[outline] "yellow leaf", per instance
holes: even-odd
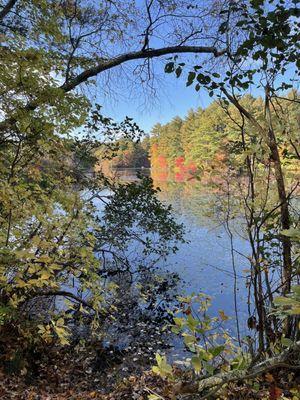
[[[274,378],[272,374],[268,373],[265,375],[265,378],[268,383],[269,381],[269,383],[274,382]]]
[[[223,310],[219,310],[219,315],[222,321],[225,321],[229,319],[230,318],[226,315],[225,314]]]
[[[45,270],[44,272],[43,270],[40,276],[40,279],[44,280],[48,280],[51,276],[52,275],[49,271]]]

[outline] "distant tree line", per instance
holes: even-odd
[[[239,128],[235,120],[239,118],[238,112],[231,105],[228,109],[221,101],[214,101],[205,109],[199,108],[195,110],[190,110],[185,118],[175,117],[165,125],[157,124],[152,129],[150,152],[151,156],[151,164],[154,169],[166,168],[173,172],[179,171],[194,172],[208,172],[221,170],[226,166],[238,167],[242,173],[245,154]],[[288,170],[296,169],[298,159],[297,148],[299,148],[300,107],[299,102],[292,101],[288,102],[279,100],[275,107],[274,120],[279,149],[284,167]],[[265,150],[261,140],[251,125],[246,122],[245,127],[248,148],[257,153],[263,166],[270,162],[269,155]],[[262,97],[256,98],[250,95],[245,95],[241,100],[242,104],[256,115],[259,120],[263,120],[264,106]],[[287,95],[291,99],[299,99],[299,95],[296,91],[292,91]]]
[[[140,141],[126,138],[122,138],[118,140],[113,143],[113,148],[104,144],[95,150],[95,155],[98,161],[95,169],[101,169],[108,170],[106,169],[125,168],[149,168],[150,166],[149,154],[150,146],[150,140],[148,136],[146,136]]]

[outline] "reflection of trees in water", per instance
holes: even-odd
[[[243,221],[245,217],[243,209],[243,195],[247,190],[247,179],[243,176],[233,178],[227,177],[215,179],[216,178],[198,180],[190,176],[186,177],[183,181],[176,180],[176,175],[171,173],[167,169],[155,170],[151,169],[151,175],[155,188],[159,188],[160,192],[158,194],[159,198],[165,203],[171,204],[175,211],[182,215],[193,217],[197,222],[207,226],[218,224],[226,224],[226,215],[228,211],[227,199],[230,195],[230,218],[233,225],[235,220],[240,228],[238,233],[245,239],[248,237],[242,232],[245,227]],[[276,204],[277,192],[275,185],[270,185],[267,199],[265,199],[265,192],[266,180],[263,171],[257,173],[257,192],[259,196],[258,203],[268,202],[264,207],[271,208]]]
[[[116,284],[112,297],[108,301],[112,306],[109,310],[111,317],[104,321],[100,329],[106,341],[114,345],[135,347],[136,350],[144,348],[150,340],[149,334],[153,336],[151,340],[160,342],[165,334],[161,334],[161,328],[167,320],[168,316],[167,308],[174,304],[174,295],[178,280],[177,274],[159,270],[158,262],[169,254],[176,250],[176,243],[181,241],[183,232],[182,227],[174,221],[167,207],[162,206],[156,197],[150,178],[136,179],[132,182],[111,181],[109,200],[105,203],[104,210],[99,210],[97,227],[95,233],[97,240],[95,250],[101,262],[101,268],[99,272],[105,285]],[[125,179],[129,178],[125,170]],[[112,239],[107,243],[107,237]]]
[[[159,349],[170,344],[170,331],[162,329],[171,318],[168,310],[175,306],[175,296],[177,293],[177,286],[179,279],[177,274],[161,270],[155,266],[154,260],[146,259],[137,255],[129,260],[130,264],[130,270],[126,269],[122,270],[119,265],[113,262],[107,262],[108,275],[108,282],[116,285],[116,289],[114,295],[114,309],[111,314],[111,318],[104,323],[102,330],[105,334],[104,338],[104,342],[115,347],[128,350],[133,351],[137,359],[142,359],[146,362],[149,362],[149,356],[154,354]]]
[[[159,187],[160,191],[158,195],[163,202],[171,204],[175,211],[181,215],[184,215],[192,218],[202,225],[209,226],[218,222],[219,222],[215,215],[218,213],[218,198],[221,194],[217,193],[215,185],[204,184],[195,179],[190,178],[180,182],[176,181],[176,177],[173,176],[164,171],[151,171],[151,175],[154,183],[154,187]]]

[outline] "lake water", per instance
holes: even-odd
[[[162,263],[161,267],[178,273],[181,278],[179,291],[187,294],[203,292],[213,297],[212,302],[211,313],[215,314],[221,309],[232,318],[228,325],[233,335],[235,330],[234,293],[234,282],[230,238],[223,223],[217,206],[219,194],[215,191],[200,182],[176,176],[171,178],[164,174],[152,174],[155,186],[160,188],[159,198],[166,204],[172,204],[175,219],[184,224],[186,231],[186,239],[189,243],[179,244],[178,252],[169,256],[167,260]],[[245,258],[250,252],[247,241],[243,239],[242,220],[233,223],[234,237],[233,241],[234,249],[234,258],[237,274],[237,302],[242,336],[248,333],[245,328],[247,315],[247,296],[245,270],[249,269],[249,261]],[[119,179],[126,181],[132,181],[137,178],[134,169],[118,170]],[[150,174],[150,171],[142,170],[141,173]]]

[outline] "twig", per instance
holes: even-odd
[[[153,390],[146,386],[145,385],[145,390],[149,393],[154,395],[158,397],[158,398],[162,400],[166,400],[166,399],[157,393],[153,391]]]

